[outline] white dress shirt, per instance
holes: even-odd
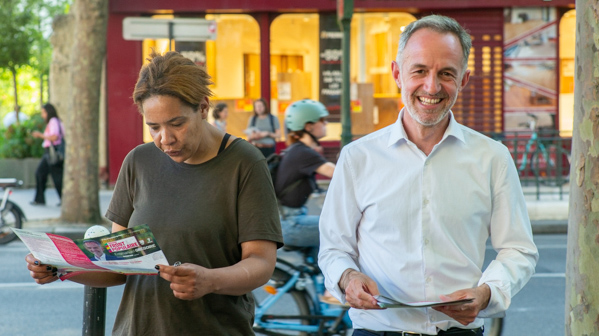
[[[343,272],[350,267],[370,276],[377,284],[381,294],[403,302],[440,301],[440,296],[486,283],[491,288],[491,298],[488,307],[479,313],[479,318],[502,314],[509,306],[512,298],[527,282],[534,272],[538,256],[516,167],[507,148],[500,143],[457,123],[451,113],[449,125],[442,139],[427,156],[408,139],[401,121],[404,111],[402,110],[396,123],[353,142],[343,148],[327,193],[320,219],[320,243],[319,264],[324,273],[326,286],[336,298],[346,301],[337,284]],[[355,328],[388,331],[400,330],[434,334],[439,330],[464,326],[446,315],[430,308],[371,310],[352,309],[349,313]],[[482,271],[488,236],[498,255],[486,269]],[[478,318],[466,328],[480,327],[484,320]]]

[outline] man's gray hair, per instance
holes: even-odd
[[[458,22],[451,18],[439,15],[430,15],[410,23],[405,29],[400,36],[396,59],[397,64],[401,66],[403,52],[411,36],[419,29],[427,28],[439,33],[452,33],[458,38],[462,47],[463,55],[463,72],[465,72],[467,68],[468,60],[472,44],[470,35]]]

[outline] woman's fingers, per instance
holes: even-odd
[[[52,282],[58,280],[57,272],[57,268],[51,265],[47,265],[43,264],[29,253],[25,258],[27,262],[27,267],[30,272],[30,276],[39,284],[43,284]]]

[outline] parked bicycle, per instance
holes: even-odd
[[[528,123],[522,123],[521,126],[527,126],[531,131],[530,137],[527,141],[518,166],[518,172],[520,176],[525,178],[530,176],[534,177],[536,181],[549,186],[561,186],[569,182],[570,152],[563,148],[562,144],[559,140],[556,144],[554,138],[544,138],[539,136],[539,129],[537,126],[538,117],[530,113],[526,113],[530,119]],[[517,140],[514,145],[518,146]]]
[[[0,178],[0,189],[4,189],[4,193],[0,202],[0,244],[5,244],[13,240],[17,237],[11,228],[22,228],[22,224],[26,219],[25,215],[21,208],[16,204],[9,200],[13,188],[22,186],[23,182],[14,178]]]
[[[351,321],[347,313],[349,306],[330,304],[321,300],[325,291],[324,278],[317,264],[309,254],[307,248],[286,247],[287,250],[293,250],[299,252],[303,261],[296,264],[279,257],[273,275],[267,284],[253,291],[256,304],[254,329],[258,334],[269,335],[344,335],[351,327]]]

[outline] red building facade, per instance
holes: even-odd
[[[473,51],[469,63],[472,73],[470,82],[457,101],[453,111],[458,121],[482,132],[501,132],[511,127],[512,117],[531,110],[546,114],[556,122],[560,116],[559,99],[563,80],[560,71],[559,44],[557,27],[562,16],[574,8],[575,0],[482,0],[354,0],[354,13],[407,13],[416,18],[433,13],[453,17],[471,32],[473,39]],[[143,63],[144,45],[141,41],[128,41],[123,38],[123,20],[128,17],[168,14],[174,16],[203,18],[207,15],[246,14],[255,19],[259,32],[259,77],[252,80],[259,83],[259,96],[270,98],[275,90],[281,99],[284,86],[273,88],[272,26],[275,19],[287,13],[304,14],[335,15],[337,4],[335,0],[289,0],[285,1],[265,0],[240,0],[212,1],[172,0],[167,2],[155,0],[110,0],[106,65],[108,167],[110,184],[114,184],[124,157],[133,148],[144,141],[143,120],[131,98],[139,70]],[[372,102],[356,100],[360,106],[354,111],[371,110],[375,105],[377,111],[384,109],[388,95],[381,93]],[[530,34],[519,31],[512,36],[513,21],[524,25],[538,11],[540,24],[531,25]],[[519,76],[528,71],[542,75],[547,68],[553,75],[539,82],[523,79]],[[541,45],[555,49],[547,56],[529,55],[527,51]],[[524,93],[523,105],[508,97]],[[246,57],[241,61],[244,67],[251,67],[252,57]],[[219,97],[233,101],[249,97]],[[283,100],[279,99],[279,110],[284,106]],[[385,116],[380,112],[375,119],[381,119]],[[391,109],[398,110],[397,102]],[[374,90],[376,96],[377,84]]]

